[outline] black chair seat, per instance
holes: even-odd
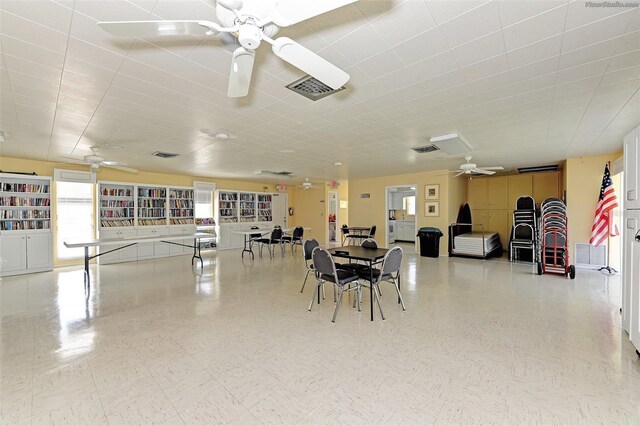
[[[338,269],[336,271],[339,282],[336,284],[343,285],[356,280],[359,278],[358,274],[349,271]],[[321,274],[321,279],[327,281],[335,283],[335,279],[333,275],[325,274]]]
[[[365,268],[360,268],[357,272],[360,278],[369,281],[372,276],[375,282],[380,276],[382,270],[375,268],[370,268],[364,265],[361,265]],[[387,280],[392,278],[390,274],[386,274],[382,276],[382,280]]]
[[[264,244],[273,244],[280,243],[280,240],[273,240],[266,238],[260,238],[253,241]]]

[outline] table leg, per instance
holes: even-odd
[[[89,247],[85,245],[84,250],[84,265],[85,285],[86,289],[90,289],[90,283],[89,262]]]
[[[371,259],[369,260],[370,282],[370,318],[372,322],[374,320],[373,299],[374,296],[373,291],[373,274],[372,269],[373,263]]]
[[[194,251],[192,258],[192,266],[193,264],[195,259],[199,259],[199,260],[201,264],[201,268],[203,269],[203,260],[201,256],[201,252],[200,243],[199,239],[195,238],[194,239],[194,243],[193,247]]]
[[[245,251],[251,254],[252,260],[254,259],[254,254],[252,250],[252,245],[251,247],[250,240],[251,236],[247,234],[245,234],[244,237],[244,246],[243,250],[241,254],[243,256]]]

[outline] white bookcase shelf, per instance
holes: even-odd
[[[195,215],[194,210],[195,206],[194,201],[194,190],[191,188],[175,188],[169,188],[169,220],[171,225],[191,225],[195,224]]]
[[[101,227],[130,227],[134,225],[135,213],[134,185],[105,183],[100,182],[98,186],[99,201],[98,208],[98,215]]]
[[[167,187],[146,186],[137,186],[137,222],[138,226],[161,226],[167,224],[166,209],[166,203]]]

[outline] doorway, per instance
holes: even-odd
[[[273,204],[272,207],[273,209],[272,214],[273,226],[280,226],[284,228],[288,226],[288,203],[287,194],[276,193],[272,195]]]
[[[385,229],[386,235],[386,245],[390,247],[398,245],[415,252],[416,245],[417,221],[417,201],[416,184],[406,184],[386,187]]]
[[[338,242],[340,237],[338,234],[338,230],[337,226],[338,220],[338,193],[333,191],[329,191],[328,194],[327,212],[328,224],[328,230],[327,241],[330,245]]]

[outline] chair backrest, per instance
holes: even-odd
[[[303,246],[303,253],[305,261],[311,260],[313,251],[316,247],[319,247],[319,244],[317,240],[313,239],[308,239],[304,241]]]
[[[347,225],[345,224],[343,224],[341,228],[342,234],[344,235],[348,235],[349,233],[349,229]]]
[[[250,238],[261,238],[262,234],[258,233],[254,234],[250,234]],[[251,230],[258,229],[260,228],[257,226],[253,226],[250,228]]]
[[[371,238],[368,238],[361,242],[361,247],[365,248],[376,249],[378,248],[378,244],[377,244],[376,240],[375,240]]]
[[[326,250],[321,248],[315,248],[312,254],[313,264],[316,271],[321,274],[326,274],[335,277],[337,276],[335,265],[333,258],[330,253]]]
[[[304,233],[304,228],[300,226],[296,227],[295,227],[292,234],[293,238],[301,239]]]
[[[394,274],[400,270],[402,262],[403,256],[403,251],[401,247],[397,246],[387,252],[383,260],[381,272],[381,275]]]
[[[271,234],[270,240],[272,241],[270,242],[279,242],[279,240],[281,240],[283,233],[282,229],[278,226],[276,227],[275,227]]]
[[[369,238],[373,238],[375,235],[376,234],[376,230],[377,226],[375,225],[373,225],[370,230],[369,237]]]
[[[516,201],[516,205],[515,209],[518,210],[535,210],[535,203],[534,199],[530,196],[520,196]]]
[[[534,231],[532,226],[528,224],[517,224],[514,228],[513,235],[514,239],[523,240],[534,241]]]

